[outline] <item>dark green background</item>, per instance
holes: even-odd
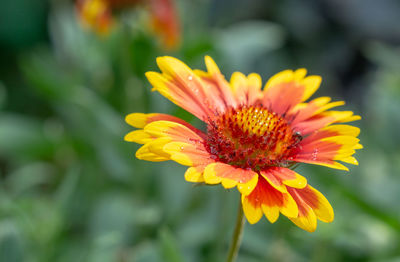
[[[204,68],[203,58],[206,53],[214,58],[228,78],[233,71],[261,73],[264,82],[273,74],[283,69],[305,67],[313,74],[321,75],[324,80],[316,96],[330,95],[335,100],[343,99],[348,102],[344,109],[363,115],[363,119],[354,124],[362,128],[361,141],[365,148],[356,154],[361,165],[351,167],[348,173],[315,166],[302,165],[298,171],[328,198],[335,210],[335,221],[331,224],[319,223],[317,231],[311,234],[299,229],[283,216],[272,226],[265,218],[255,225],[246,225],[243,242],[238,261],[368,261],[391,262],[400,261],[400,134],[400,1],[391,0],[251,1],[241,0],[179,1],[178,6],[183,26],[183,45],[176,51],[166,53],[147,29],[144,10],[130,10],[120,14],[119,25],[109,37],[99,37],[83,29],[77,24],[72,1],[2,0],[0,4],[0,261],[11,262],[26,261],[31,262],[186,261],[223,261],[234,224],[238,194],[235,190],[227,191],[218,186],[195,186],[183,180],[184,168],[173,162],[155,163],[135,160],[134,153],[138,146],[123,141],[123,137],[131,128],[124,123],[124,115],[133,112],[161,112],[176,115],[198,125],[193,117],[151,90],[144,76],[145,71],[156,70],[155,57],[167,54],[180,58],[193,68]]]

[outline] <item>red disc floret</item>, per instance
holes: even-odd
[[[260,106],[243,106],[236,108],[230,108],[222,114],[218,114],[208,120],[207,132],[206,147],[215,160],[239,167],[259,171],[271,166],[290,166],[292,163],[290,156],[294,149],[295,150],[302,138],[299,134],[293,131],[288,123],[283,117]]]

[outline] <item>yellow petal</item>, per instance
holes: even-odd
[[[251,204],[248,200],[246,196],[242,195],[241,200],[242,198],[242,206],[245,216],[250,224],[254,224],[258,222],[261,218],[263,213],[262,214],[262,210],[260,207],[256,207]]]
[[[306,88],[303,96],[302,101],[304,101],[311,97],[316,91],[319,87],[321,83],[322,79],[320,76],[313,75],[305,78],[302,82],[302,84],[304,84]]]
[[[316,163],[313,162],[312,164],[314,164],[328,167],[341,170],[349,171],[349,169],[343,165],[337,162],[335,162],[332,164],[328,163],[324,163],[320,162]]]
[[[332,222],[334,219],[334,212],[332,207],[327,199],[317,190],[310,186],[309,187],[317,197],[318,199],[318,208],[313,209],[315,214],[319,220],[328,223]]]
[[[217,184],[221,183],[222,179],[221,177],[216,176],[215,170],[214,169],[214,165],[215,167],[216,163],[212,163],[212,164],[207,165],[204,171],[204,179],[207,184]]]
[[[152,122],[144,127],[144,131],[149,134],[155,137],[161,137],[169,135],[167,133],[167,132],[169,129],[180,125],[180,124],[174,122],[166,121],[154,121],[156,122]]]
[[[345,105],[345,102],[343,101],[337,101],[335,102],[329,103],[325,105],[320,107],[319,109],[314,112],[314,114],[318,114],[322,112],[326,111],[332,108],[340,106]]]
[[[220,71],[217,65],[213,59],[209,56],[205,56],[205,61],[206,67],[208,71],[211,75],[216,74],[220,74]]]
[[[193,147],[193,145],[181,142],[170,142],[163,147],[163,150],[171,155],[170,158],[180,164],[187,166],[193,166],[193,162],[191,158],[181,150],[186,147]]]
[[[279,217],[279,208],[276,206],[272,206],[262,205],[262,210],[267,219],[272,223],[276,222]]]
[[[353,115],[353,116],[348,117],[341,120],[341,122],[350,122],[360,120],[362,119],[361,116],[357,115]]]
[[[167,85],[166,85],[168,81],[167,80],[163,75],[157,72],[149,71],[150,72],[146,72],[145,75],[148,80],[155,89],[162,88],[167,88]]]
[[[193,71],[197,76],[206,78],[210,77],[209,73],[202,70],[196,69],[193,70]]]
[[[238,182],[237,181],[225,178],[223,178],[221,182],[221,183],[224,188],[228,189],[232,188],[236,186]]]
[[[156,61],[158,66],[163,73],[172,76],[176,76],[178,71],[179,72],[183,72],[191,74],[193,73],[194,78],[194,74],[192,70],[184,63],[178,59],[168,56],[164,56],[162,57],[158,57]]]
[[[268,173],[267,173],[260,171],[262,172],[260,172],[263,177],[264,178],[265,178],[270,185],[279,191],[283,193],[287,193],[287,191],[286,186],[282,183],[283,184],[279,184],[280,181],[276,180],[278,179],[272,180],[274,177],[275,176],[271,173],[269,176]]]
[[[147,123],[147,118],[155,114],[132,113],[126,116],[125,121],[130,125],[137,128],[143,128]]]
[[[296,173],[296,178],[291,180],[284,180],[283,183],[288,186],[291,187],[296,188],[300,188],[298,189],[304,188],[307,184],[307,179],[304,177]]]
[[[281,213],[286,216],[290,218],[291,217],[297,217],[298,215],[298,207],[295,201],[292,196],[288,193],[284,195],[286,201],[283,206],[279,207]]]
[[[164,150],[164,146],[170,142],[171,140],[170,138],[166,137],[161,137],[156,139],[151,142],[147,143],[149,150],[150,151],[155,154],[167,158],[171,157],[170,156],[170,154]]]
[[[276,74],[269,79],[266,84],[264,88],[264,92],[269,88],[278,84],[285,83],[289,82],[293,80],[293,71],[291,70],[285,70]]]
[[[256,73],[252,73],[248,75],[248,85],[256,87],[257,89],[261,89],[262,83],[262,79],[260,75]]]
[[[358,165],[358,161],[353,157],[349,156],[351,157],[345,157],[347,158],[338,159],[341,161],[349,164]]]
[[[248,195],[253,191],[257,184],[258,180],[258,175],[255,173],[252,179],[246,183],[238,183],[237,187],[239,191],[242,195]]]
[[[191,160],[186,154],[180,153],[176,153],[170,156],[171,160],[173,160],[178,163],[182,165],[189,166],[193,166],[193,162]]]
[[[172,155],[173,154],[177,153],[181,153],[182,149],[186,146],[190,146],[192,145],[182,142],[172,142],[167,144],[166,144],[163,149],[166,152]]]
[[[348,125],[332,125],[321,129],[321,131],[325,131],[336,132],[344,136],[351,136],[356,137],[359,135],[360,131],[361,130],[357,127]]]
[[[171,96],[170,91],[167,85],[168,81],[163,75],[157,72],[146,72],[146,74],[145,74],[148,80],[151,84],[153,86],[153,90],[152,91],[156,90],[161,94],[171,101],[175,103],[176,103],[175,99]]]
[[[308,211],[307,215],[303,216],[299,216],[296,218],[289,218],[291,221],[299,227],[309,232],[313,232],[316,230],[317,224],[317,219],[315,214],[310,208],[306,211]]]
[[[357,144],[360,140],[358,138],[350,136],[335,136],[333,137],[329,137],[320,139],[320,141],[326,141],[335,143],[340,145],[344,145],[353,146]]]
[[[304,78],[307,73],[307,70],[304,68],[299,68],[301,69],[297,69],[294,73],[293,77],[295,81],[300,81]]]
[[[235,92],[244,88],[244,86],[247,86],[247,79],[246,77],[243,73],[239,72],[234,72],[231,77],[230,82],[230,84],[234,92]]]
[[[313,104],[314,103],[318,106],[322,106],[330,102],[331,100],[331,98],[329,97],[319,97],[317,98],[312,100]]]
[[[169,158],[155,154],[149,150],[149,144],[146,144],[137,150],[136,155],[137,158],[143,160],[151,161],[156,162],[165,161],[169,160]]]
[[[198,182],[196,183],[204,182],[203,172],[199,172],[197,168],[195,167],[190,167],[186,170],[185,175],[185,180],[189,182]]]
[[[142,130],[135,130],[125,135],[124,140],[129,142],[133,142],[141,144],[144,144],[153,140],[153,137],[147,133]]]

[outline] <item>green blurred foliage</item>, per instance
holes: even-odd
[[[322,167],[301,166],[299,171],[330,200],[337,216],[332,224],[319,223],[317,231],[312,234],[303,231],[282,217],[273,226],[265,219],[253,226],[246,224],[243,242],[238,261],[400,261],[400,211],[398,207],[400,176],[400,116],[400,32],[398,28],[400,5],[395,1],[350,0],[346,1],[273,1],[251,0],[178,1],[184,35],[182,46],[176,51],[166,52],[143,23],[140,11],[132,10],[121,14],[119,26],[107,37],[100,37],[79,27],[72,3],[68,1],[51,1],[3,0],[0,11],[0,261],[12,262],[127,261],[223,261],[234,224],[238,194],[235,190],[226,191],[219,187],[194,186],[183,179],[184,168],[174,163],[151,163],[135,159],[134,152],[140,146],[124,142],[123,137],[131,128],[124,123],[124,116],[132,112],[163,112],[181,117],[196,125],[200,123],[192,116],[151,90],[144,76],[147,71],[156,70],[155,57],[166,54],[178,57],[194,68],[204,68],[203,59],[205,54],[212,55],[228,78],[233,71],[260,72],[264,81],[279,70],[305,66],[311,73],[322,75],[325,80],[317,96],[327,95],[348,101],[347,107],[362,115],[364,119],[357,123],[362,129],[361,138],[364,149],[357,153],[360,167],[351,167],[349,175]]]

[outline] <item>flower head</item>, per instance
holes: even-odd
[[[357,137],[360,131],[357,127],[341,124],[360,119],[350,111],[327,111],[333,107],[342,106],[344,102],[330,102],[330,97],[322,97],[306,102],[319,87],[322,79],[318,76],[306,76],[306,69],[282,71],[269,79],[262,91],[261,86],[261,77],[254,73],[247,76],[237,72],[232,75],[230,82],[226,81],[213,60],[209,57],[205,58],[207,71],[193,70],[177,59],[170,57],[159,57],[156,62],[163,73],[148,72],[146,76],[155,89],[171,101],[196,116],[207,125],[204,132],[178,118],[163,114],[147,114],[133,113],[126,117],[127,123],[139,129],[127,134],[124,140],[144,144],[136,153],[137,158],[150,161],[160,161],[173,160],[183,165],[189,166],[185,174],[185,179],[190,182],[212,184],[221,184],[225,188],[237,188],[241,194],[243,210],[248,221],[252,224],[258,222],[263,215],[272,223],[276,221],[281,213],[303,229],[311,232],[316,229],[317,219],[327,223],[333,221],[334,215],[332,207],[323,195],[308,184],[306,178],[291,169],[296,163],[306,163],[320,165],[343,170],[348,170],[341,162],[358,165],[353,155],[356,149],[362,148]]]
[[[115,22],[113,11],[142,5],[146,7],[150,14],[150,24],[155,33],[161,38],[164,47],[170,49],[174,48],[179,44],[180,38],[179,21],[173,0],[152,0],[148,1],[140,0],[76,0],[77,12],[80,19],[83,24],[101,35],[108,35]]]

